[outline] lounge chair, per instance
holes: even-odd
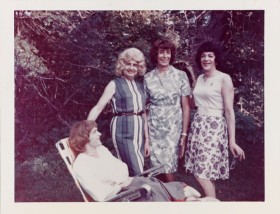
[[[81,193],[82,197],[85,202],[92,202],[94,201],[92,197],[88,194],[83,189],[78,180],[75,176],[73,169],[73,163],[76,157],[75,154],[70,147],[68,143],[68,138],[64,138],[59,141],[55,144],[57,149],[58,149],[60,155],[64,161],[77,187]],[[121,192],[114,196],[107,199],[106,201],[113,202],[129,201],[133,201],[138,198],[143,197],[149,197],[151,193],[151,187],[148,185],[143,185],[139,188],[132,189],[125,191]],[[136,176],[147,176],[149,177],[154,176],[161,173],[163,168],[163,166],[159,166],[161,167],[154,167]]]

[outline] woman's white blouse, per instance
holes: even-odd
[[[78,180],[83,188],[94,200],[99,201],[103,201],[107,198],[116,194],[121,190],[119,184],[127,180],[128,178],[128,170],[127,165],[120,160],[114,157],[106,147],[102,146],[97,147],[98,158],[82,153],[79,154],[74,162],[73,169],[76,176]]]

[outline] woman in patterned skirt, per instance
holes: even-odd
[[[170,41],[166,39],[155,41],[151,50],[151,61],[156,64],[156,68],[148,73],[144,77],[144,85],[150,104],[148,116],[148,125],[151,149],[151,154],[150,158],[153,166],[165,164],[164,181],[174,181],[174,174],[177,170],[178,164],[178,157],[182,157],[183,155],[189,121],[190,109],[188,96],[191,94],[191,90],[188,78],[185,72],[177,69],[171,65],[174,62],[176,50],[175,45]]]
[[[221,64],[221,56],[218,48],[211,42],[205,42],[199,48],[196,55],[197,66],[205,72],[198,77],[193,93],[194,100],[197,111],[192,122],[187,145],[185,170],[193,173],[197,180],[201,185],[206,196],[216,197],[215,185],[214,181],[218,179],[229,179],[229,173],[228,144],[233,155],[241,160],[245,158],[244,151],[236,144],[235,137],[235,116],[233,108],[234,92],[233,84],[230,76],[217,69]]]
[[[106,87],[103,94],[97,104],[91,110],[87,119],[95,121],[106,105],[110,100],[113,107],[114,115],[111,122],[111,133],[113,142],[119,159],[120,159],[128,165],[129,173],[130,176],[134,176],[143,172],[144,162],[144,156],[149,156],[150,150],[148,139],[148,132],[146,120],[145,107],[146,98],[144,91],[143,83],[135,79],[135,77],[144,75],[146,71],[146,65],[144,56],[142,52],[135,48],[129,48],[119,54],[116,64],[115,74],[119,77],[111,81]]]

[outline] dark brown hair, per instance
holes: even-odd
[[[171,57],[170,64],[173,64],[174,60],[175,62],[176,49],[175,44],[174,46],[173,42],[168,39],[160,39],[155,42],[154,43],[150,51],[150,57],[151,61],[153,64],[157,64],[158,54],[158,50],[161,49],[170,49],[171,51]]]
[[[195,61],[199,69],[202,69],[201,62],[201,56],[203,52],[213,52],[215,56],[215,58],[216,68],[219,69],[222,67],[222,55],[220,49],[215,43],[208,41],[203,43],[202,43],[198,49],[196,54]]]

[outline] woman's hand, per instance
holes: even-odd
[[[231,145],[230,143],[230,149],[234,157],[238,158],[240,162],[242,159],[245,159],[245,154],[241,147],[239,147],[236,143],[232,143]]]
[[[123,189],[126,187],[132,182],[133,178],[134,177],[128,177],[127,180],[119,184],[122,190]]]
[[[144,156],[147,157],[150,155],[150,149],[149,140],[147,139],[145,140],[144,151]]]

